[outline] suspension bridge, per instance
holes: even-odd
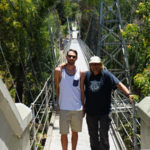
[[[60,150],[61,148],[59,129],[58,121],[59,119],[59,114],[56,107],[57,103],[56,100],[54,80],[54,76],[53,71],[50,76],[47,80],[34,101],[31,103],[30,108],[26,107],[25,105],[20,103],[16,104],[13,101],[4,83],[0,79],[0,122],[1,126],[0,131],[0,145],[2,150],[38,150],[42,149],[47,150]],[[89,69],[88,62],[90,57],[94,55],[98,55],[102,58],[104,62],[105,68],[109,70],[117,76],[119,80],[126,84],[129,89],[131,89],[130,75],[129,70],[128,60],[126,50],[126,45],[124,40],[118,33],[122,28],[122,23],[119,6],[119,1],[115,0],[112,6],[108,6],[101,2],[100,11],[100,17],[98,47],[96,54],[86,45],[85,41],[81,40],[80,27],[78,32],[75,25],[73,29],[72,33],[68,22],[69,39],[65,45],[64,50],[59,53],[61,53],[59,62],[65,61],[65,57],[66,51],[70,48],[78,50],[78,59],[76,63],[77,67],[85,71]],[[140,149],[150,149],[148,147],[149,143],[148,139],[144,138],[140,138],[139,133],[137,133],[137,128],[138,130],[142,129],[142,137],[147,133],[147,137],[150,135],[148,131],[149,127],[147,122],[149,122],[149,108],[147,104],[149,104],[149,98],[146,98],[142,104],[136,105],[140,113],[139,116],[147,119],[146,126],[143,120],[141,126],[139,119],[136,114],[135,103],[130,103],[128,98],[122,93],[118,90],[115,90],[112,95],[112,119],[111,126],[109,132],[110,150],[138,150],[142,146],[144,147]],[[82,131],[79,135],[77,150],[90,150],[89,138],[88,133],[87,126],[84,117]],[[8,67],[7,62],[4,55],[2,46],[0,46],[0,49],[4,59],[7,67]],[[53,54],[56,65],[57,63],[55,49]],[[71,141],[69,141],[68,149],[72,148],[71,147]],[[113,19],[106,16],[111,13],[112,13],[111,17],[113,17]],[[141,143],[146,143],[145,147]],[[69,139],[71,139],[69,135]]]

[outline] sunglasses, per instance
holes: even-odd
[[[101,64],[99,63],[92,63],[89,65],[94,66],[99,66]]]
[[[70,59],[71,57],[75,59],[77,57],[72,55],[67,55]]]

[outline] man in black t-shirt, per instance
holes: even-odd
[[[130,93],[126,86],[117,79],[113,74],[108,71],[103,69],[103,64],[98,56],[94,56],[90,58],[89,66],[90,64],[90,71],[86,72],[85,77],[84,88],[85,86],[85,100],[86,98],[85,106],[86,120],[87,122],[90,139],[91,150],[109,150],[109,142],[108,135],[109,127],[111,119],[110,120],[109,114],[111,111],[111,92],[117,88],[121,89],[129,98],[132,103],[132,97],[131,99]]]

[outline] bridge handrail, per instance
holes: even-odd
[[[69,38],[65,46],[64,45],[64,50],[65,54],[66,54],[70,47],[72,38]]]
[[[84,41],[78,38],[79,43],[82,48],[83,51],[85,55],[89,62],[90,57],[95,55],[93,52]]]
[[[47,85],[49,80],[51,79],[51,75],[50,75],[44,85],[41,91],[34,101],[34,102],[31,103],[30,107],[31,109],[34,104],[35,106],[35,104],[38,100],[41,95],[45,89]]]
[[[132,105],[129,101],[129,98],[128,98],[122,93],[118,90],[116,90],[112,96],[113,102],[112,117],[116,125],[118,131],[121,131],[122,136],[127,136],[126,139],[127,140],[131,142],[132,147],[136,147],[135,150],[137,150],[137,143],[135,139],[137,139],[140,144],[142,142],[137,134],[137,125],[140,129],[140,124],[136,116],[135,103],[132,103]],[[132,129],[132,134],[131,132]],[[120,108],[121,106],[121,110]],[[123,140],[124,142],[124,139]]]
[[[41,91],[38,95],[35,100],[31,105],[30,107],[32,110],[33,117],[30,125],[31,143],[30,148],[34,150],[37,150],[40,144],[40,142],[41,144],[43,139],[43,142],[46,137],[46,135],[44,138],[44,133],[48,133],[47,132],[49,126],[50,114],[54,109],[54,90],[53,74],[53,72],[52,71],[52,76],[51,74],[45,83],[44,86]]]
[[[43,136],[44,132],[48,133],[47,132],[49,126],[50,114],[52,114],[53,111],[55,111],[55,104],[56,102],[55,97],[55,93],[54,76],[54,70],[53,70],[50,76],[49,76],[42,89],[36,98],[32,103],[30,107],[32,110],[33,117],[32,120],[30,127],[31,137],[31,143],[30,148],[34,150],[37,150],[39,146],[39,145],[42,141],[43,140]],[[71,43],[71,39],[70,38],[64,47],[64,50],[66,53],[69,48]],[[62,58],[62,61],[60,58],[57,62],[57,64],[55,64],[54,69],[61,61],[62,63],[65,59],[66,58]],[[40,132],[40,136],[38,140],[37,141],[38,135]],[[42,130],[41,128],[42,126]],[[46,138],[45,136],[44,138]]]

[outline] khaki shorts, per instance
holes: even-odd
[[[60,134],[68,134],[69,132],[69,126],[71,126],[71,130],[75,132],[81,132],[82,128],[82,122],[83,116],[82,118],[83,114],[82,116],[82,111],[72,111],[64,110],[60,110],[60,117],[59,122],[60,130]]]

